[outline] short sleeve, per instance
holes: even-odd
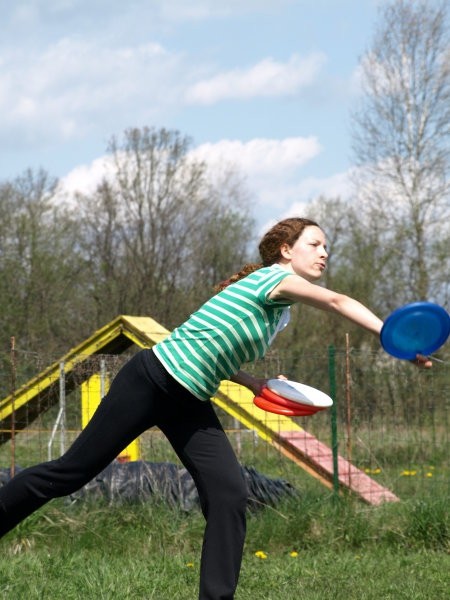
[[[288,306],[292,304],[291,302],[287,302],[286,300],[280,301],[269,299],[268,297],[273,290],[283,279],[292,274],[277,266],[272,266],[260,271],[266,270],[267,272],[262,274],[261,280],[258,286],[257,294],[259,301],[266,305]]]

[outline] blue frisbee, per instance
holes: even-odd
[[[380,335],[381,344],[385,351],[396,358],[411,360],[415,359],[417,354],[428,356],[441,347],[446,341],[450,333],[450,316],[442,306],[434,303],[424,301],[408,304],[397,309],[390,314],[384,322]]]

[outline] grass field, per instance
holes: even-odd
[[[443,600],[449,598],[450,580],[450,520],[448,510],[448,499],[424,499],[385,505],[377,508],[369,507],[351,499],[340,499],[313,486],[297,499],[286,500],[275,508],[265,508],[249,514],[247,539],[240,582],[235,600],[327,600],[391,599],[396,600]],[[197,510],[186,513],[154,501],[143,504],[112,506],[84,502],[73,505],[58,499],[34,515],[0,541],[0,597],[7,599],[77,600],[81,599],[196,600],[200,551],[204,520]]]
[[[370,469],[371,475],[398,494],[402,501],[372,508],[351,497],[339,498],[270,447],[244,435],[239,445],[241,453],[261,474],[290,481],[298,491],[298,498],[285,500],[276,506],[249,513],[247,540],[236,600],[445,600],[450,596],[450,532],[448,455],[436,451],[411,460],[417,453],[418,443],[404,436],[389,443],[391,451],[383,455],[384,445],[378,449],[375,467]],[[154,499],[142,504],[107,505],[101,501],[85,500],[71,504],[62,499],[53,502],[26,521],[0,541],[0,599],[15,600],[196,600],[200,551],[204,522],[198,510],[185,513]],[[155,460],[175,461],[161,437],[152,435],[145,451]],[[20,462],[31,461],[29,441],[17,449]]]

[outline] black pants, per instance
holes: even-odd
[[[109,464],[129,443],[150,427],[159,426],[196,483],[206,524],[202,551],[199,599],[204,600],[233,599],[239,574],[245,533],[245,518],[247,490],[240,466],[210,402],[200,401],[168,375],[151,350],[144,350],[137,353],[119,372],[91,420],[66,453],[58,459],[25,469],[0,489],[0,537],[50,499],[71,494],[88,482]]]

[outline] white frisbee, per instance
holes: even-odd
[[[289,400],[303,404],[319,408],[325,408],[330,407],[333,403],[332,399],[327,394],[313,387],[297,382],[288,380],[276,379],[269,379],[267,383],[268,389],[277,394]]]

